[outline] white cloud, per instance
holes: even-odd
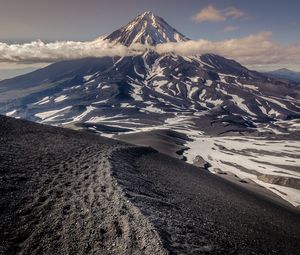
[[[221,21],[225,21],[226,19],[226,17],[222,14],[220,10],[216,9],[215,7],[210,5],[210,6],[207,7],[203,9],[195,15],[193,16],[193,20],[199,23],[201,23],[205,21],[217,22]]]
[[[272,32],[261,32],[261,33],[249,35],[245,37],[219,41],[211,41],[203,39],[176,43],[168,43],[160,44],[155,47],[151,47],[138,44],[128,47],[118,44],[113,44],[101,38],[94,41],[86,42],[78,42],[70,41],[62,42],[44,43],[39,41],[23,44],[17,44],[9,45],[4,43],[0,43],[0,65],[10,61],[11,65],[29,63],[27,64],[50,63],[68,59],[76,59],[86,57],[119,56],[127,56],[141,54],[148,48],[156,51],[161,54],[170,53],[187,56],[198,55],[208,53],[212,53],[236,60],[242,64],[252,68],[265,68],[269,66],[300,66],[300,44],[285,46],[275,43],[271,40]]]
[[[234,18],[240,18],[246,15],[245,14],[245,13],[237,8],[235,7],[229,7],[223,10],[222,11],[224,15],[224,16]]]
[[[246,65],[284,63],[289,63],[300,64],[300,44],[293,45],[286,47],[277,44],[271,41],[272,32],[264,32],[236,39],[231,39],[222,41],[214,42],[207,40],[190,41],[178,43],[166,43],[157,46],[157,51],[161,53],[168,52],[173,52],[182,55],[192,55],[210,53],[218,54],[230,58],[232,58]]]
[[[61,60],[66,59],[73,59],[87,57],[119,56],[123,56],[136,54],[136,52],[140,52],[144,47],[141,45],[135,45],[129,48],[123,45],[119,44],[113,44],[102,38],[95,39],[97,40],[86,42],[64,41],[59,42],[45,43],[39,40],[28,43],[22,44],[12,44],[0,43],[0,62],[14,62],[25,63],[48,62],[52,62]]]
[[[223,31],[226,32],[232,32],[237,30],[240,28],[237,26],[226,26]]]
[[[240,10],[235,7],[230,7],[223,9],[218,9],[215,7],[211,5],[210,5],[205,8],[201,10],[191,18],[198,23],[207,22],[220,22],[224,21],[228,18],[233,18],[235,19],[243,17],[245,14],[244,12]]]

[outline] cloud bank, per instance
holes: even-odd
[[[208,53],[212,53],[222,55],[222,56],[234,59],[246,65],[264,64],[289,63],[300,64],[300,44],[292,45],[285,47],[271,41],[272,32],[264,32],[236,39],[231,39],[222,41],[214,42],[207,40],[188,41],[179,43],[167,43],[159,45],[155,49],[160,53],[173,52],[180,55],[194,55]]]
[[[244,65],[253,67],[279,65],[296,65],[300,66],[300,44],[296,44],[288,46],[283,46],[273,42],[271,39],[272,32],[264,32],[240,38],[220,41],[211,41],[202,39],[198,40],[192,40],[184,42],[160,44],[154,47],[137,44],[127,47],[123,45],[110,43],[102,38],[93,41],[85,42],[65,41],[59,42],[45,43],[41,41],[35,41],[30,43],[20,44],[12,44],[0,43],[0,63],[28,64],[43,63],[50,63],[62,60],[75,59],[87,57],[120,56],[129,56],[141,54],[149,49],[156,51],[161,54],[173,53],[178,55],[189,56],[211,53],[217,54],[237,61]]]
[[[210,22],[222,22],[230,18],[236,19],[245,16],[244,12],[235,7],[230,7],[223,9],[218,9],[215,7],[211,5],[210,5],[205,8],[201,10],[191,18],[197,23]]]
[[[0,62],[16,62],[25,63],[50,62],[55,62],[60,60],[69,59],[74,59],[88,57],[118,56],[123,56],[137,54],[135,53],[140,52],[140,45],[135,45],[130,48],[120,44],[113,44],[107,41],[102,38],[98,38],[97,40],[87,42],[65,41],[60,41],[49,43],[45,43],[40,40],[28,43],[22,44],[12,44],[0,43]]]

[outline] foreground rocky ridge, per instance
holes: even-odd
[[[251,192],[200,169],[147,148],[133,146],[113,140],[70,130],[46,126],[0,116],[0,167],[1,171],[0,224],[0,254],[55,254],[59,253],[98,254],[220,254],[226,253],[251,254],[297,254],[300,249],[299,240],[300,232],[299,213],[290,209],[282,207],[262,196]]]
[[[84,254],[90,253],[105,254],[166,254],[159,237],[147,219],[125,197],[122,191],[111,174],[109,156],[113,149],[124,146],[112,140],[100,139],[67,130],[51,128],[0,117],[1,177],[1,195],[0,254],[65,254],[69,253]]]

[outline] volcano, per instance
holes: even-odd
[[[162,125],[169,119],[181,115],[195,117],[201,113],[212,116],[219,115],[218,122],[227,122],[222,119],[231,119],[233,124],[244,128],[256,127],[258,123],[271,122],[277,120],[295,119],[300,117],[299,102],[300,94],[298,88],[292,84],[265,76],[257,72],[249,70],[235,61],[213,54],[186,57],[173,54],[161,54],[149,49],[142,54],[134,56],[120,57],[89,58],[59,62],[28,74],[0,82],[0,112],[10,116],[19,117],[39,122],[57,125],[74,124],[78,125],[92,123],[99,124],[102,120],[114,122],[122,122],[122,128],[128,129],[133,126]],[[125,26],[108,35],[105,39],[113,43],[131,46],[137,43],[154,46],[161,43],[186,41],[190,40],[171,26],[165,21],[151,12],[145,12],[134,19]]]
[[[176,30],[160,17],[156,16],[153,12],[147,11],[138,16],[133,20],[125,26],[117,30],[105,38],[112,42],[117,42],[127,46],[129,46],[135,43],[147,44],[152,45],[156,45],[161,43],[186,41],[189,39],[183,35]]]

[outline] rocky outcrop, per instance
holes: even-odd
[[[265,174],[263,175],[258,176],[258,179],[262,181],[267,183],[279,185],[293,188],[298,189],[300,189],[300,179],[291,177],[284,176],[280,176],[270,175]]]

